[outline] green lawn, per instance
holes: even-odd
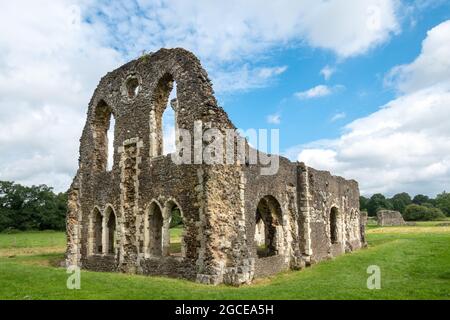
[[[67,290],[66,285],[67,275],[65,269],[53,266],[63,257],[64,237],[62,233],[48,232],[38,233],[0,234],[0,299],[450,299],[450,227],[439,227],[434,223],[418,223],[418,226],[392,227],[371,227],[368,231],[369,248],[328,261],[322,262],[304,270],[287,272],[270,278],[257,280],[253,285],[236,288],[222,285],[214,287],[202,285],[183,280],[112,273],[81,272],[81,290]],[[378,265],[381,269],[381,290],[367,290],[366,283],[368,275],[366,271],[369,265]],[[171,242],[177,242],[181,229],[174,229]]]

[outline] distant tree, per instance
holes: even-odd
[[[403,214],[405,210],[406,207],[412,203],[412,200],[409,194],[404,192],[405,193],[400,193],[393,196],[390,200],[394,210],[398,211]]]
[[[363,196],[360,196],[359,200],[360,202],[360,210],[363,211],[367,211],[367,204],[369,200],[369,199]]]
[[[182,224],[183,223],[181,213],[179,209],[177,208],[175,208],[172,212],[172,218],[170,224],[170,228],[173,228]]]
[[[394,208],[393,207],[390,201],[383,195],[379,193],[378,194],[374,194],[367,203],[367,207],[368,215],[371,216],[375,216],[378,211],[384,209],[390,210]]]
[[[64,230],[65,226],[65,219],[67,208],[67,197],[65,193],[55,194],[51,188],[45,185],[27,187],[7,181],[0,181],[0,232],[7,229],[30,230],[44,230],[48,229],[59,230]]]
[[[450,216],[450,193],[448,193],[444,191],[443,193],[437,195],[436,197],[435,204],[436,202],[436,207],[443,211],[447,216]]]
[[[411,204],[406,207],[405,212],[403,216],[405,220],[410,221],[423,221],[440,220],[446,217],[440,209],[428,206],[413,204]]]
[[[419,194],[413,197],[412,203],[419,205],[422,205],[424,203],[430,203],[430,198],[428,196],[421,194]]]

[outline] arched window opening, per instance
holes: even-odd
[[[138,94],[140,90],[140,86],[139,81],[136,77],[131,77],[126,81],[126,85],[127,93],[129,99],[134,99]]]
[[[149,210],[148,219],[149,223],[148,224],[148,232],[147,230],[148,237],[147,241],[148,241],[147,245],[150,256],[162,256],[163,240],[162,236],[163,234],[163,217],[161,209],[159,205],[154,201],[150,206]]]
[[[258,204],[255,217],[255,241],[257,256],[260,258],[272,256],[279,254],[279,248],[282,240],[282,236],[280,233],[282,214],[279,202],[273,196],[267,196],[262,198]]]
[[[102,254],[102,232],[103,218],[100,212],[96,207],[93,212],[92,225],[93,231],[92,229],[93,235],[92,243],[93,245],[93,254]]]
[[[107,166],[106,171],[111,171],[113,167],[114,151],[114,144],[115,124],[115,119],[113,115],[110,118],[110,124],[107,133],[108,144],[107,151],[108,156],[107,157]]]
[[[110,254],[115,254],[116,243],[117,239],[116,228],[116,217],[114,211],[111,207],[108,207],[106,214],[106,234],[105,238],[106,240],[106,249],[107,249],[106,253],[112,255]]]
[[[169,231],[168,255],[181,257],[183,254],[183,235],[184,227],[182,214],[181,210],[177,204],[173,201],[168,201],[166,205],[166,209],[168,214],[170,218]]]
[[[258,249],[257,248],[258,251],[265,250],[266,246],[266,235],[264,222],[260,215],[258,211],[257,212],[256,216],[255,235],[255,245],[256,245]]]
[[[338,216],[338,209],[335,207],[333,207],[330,212],[330,235],[331,243],[334,244],[338,242],[338,228],[337,224]]]
[[[105,101],[101,100],[95,110],[95,117],[93,123],[94,149],[94,166],[99,171],[112,170],[114,151],[115,121],[111,108],[107,105]]]
[[[150,149],[152,157],[156,156],[167,155],[176,151],[177,119],[178,102],[177,97],[177,85],[173,78],[170,74],[165,74],[159,81],[152,98],[152,111],[150,114]]]

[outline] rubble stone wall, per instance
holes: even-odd
[[[377,212],[377,221],[379,226],[398,226],[405,225],[405,222],[400,212],[396,211],[386,210],[381,210]]]
[[[190,131],[193,149],[182,151],[194,155],[208,144],[207,140],[196,146],[194,136],[209,128],[217,128],[223,133],[228,129],[235,129],[225,112],[217,103],[208,77],[195,55],[183,49],[161,49],[124,65],[102,78],[89,104],[86,123],[80,141],[79,169],[69,192],[67,223],[67,246],[66,263],[97,271],[112,271],[151,275],[163,275],[184,278],[207,284],[226,283],[236,285],[250,282],[256,277],[265,276],[289,269],[300,269],[312,263],[360,248],[364,243],[359,210],[359,193],[358,184],[280,157],[278,173],[271,175],[261,175],[262,165],[249,164],[248,159],[230,164],[206,164],[201,161],[188,164],[176,164],[169,155],[164,155],[163,142],[162,116],[167,106],[170,92],[176,81],[177,99],[170,102],[175,114],[175,131],[185,129]],[[176,206],[181,213],[183,226],[180,254],[171,254],[169,229],[172,209]],[[113,116],[115,120],[114,150],[108,150],[107,132]],[[107,166],[108,152],[113,152],[113,162],[111,171]],[[255,241],[256,223],[260,223],[260,234]],[[252,150],[246,143],[247,150]]]

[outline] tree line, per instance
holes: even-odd
[[[390,198],[385,197],[383,194],[378,193],[373,195],[369,198],[362,196],[360,198],[360,207],[361,211],[367,211],[369,216],[375,216],[379,210],[392,210],[399,211],[403,216],[405,220],[412,221],[438,220],[450,216],[450,193],[445,192],[445,191],[433,198],[420,194],[411,197],[407,192],[399,193]]]
[[[17,230],[23,231],[28,230],[65,230],[65,220],[67,209],[67,197],[66,193],[54,193],[52,188],[45,185],[33,186],[29,187],[7,181],[0,181],[0,232],[12,231]]]

